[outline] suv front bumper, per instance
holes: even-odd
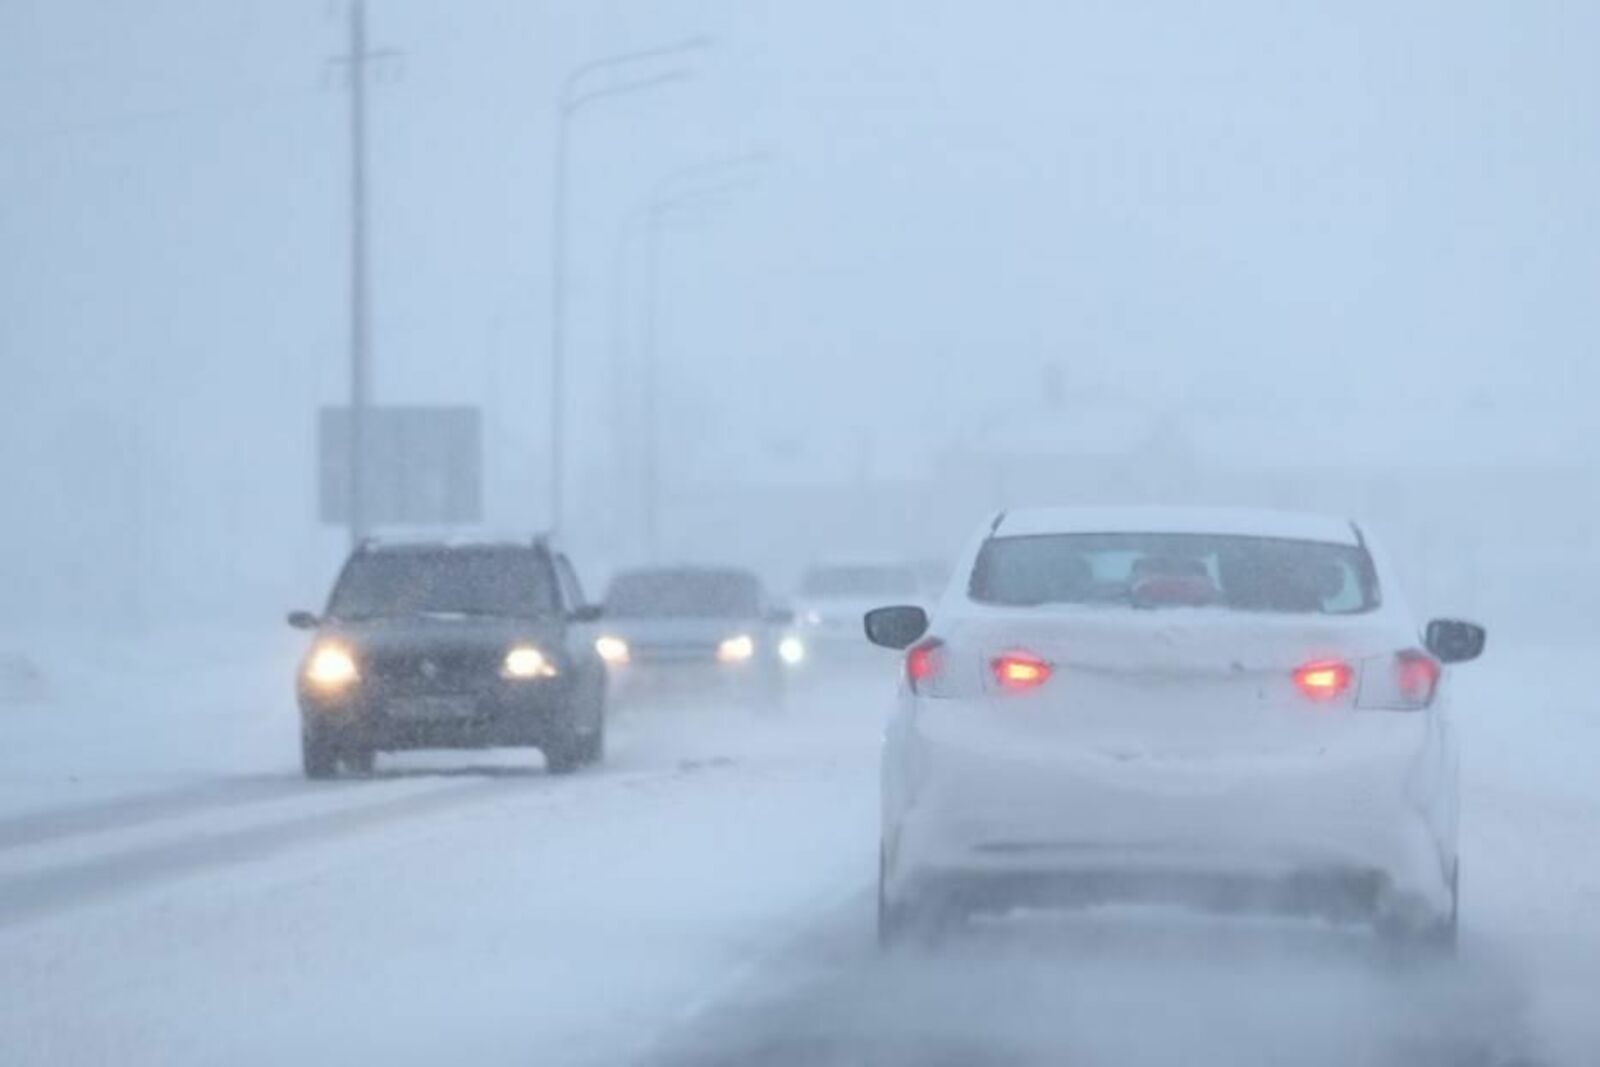
[[[538,679],[523,681],[507,681],[461,693],[418,693],[355,688],[343,694],[318,693],[302,687],[298,695],[304,729],[362,747],[387,751],[429,748],[477,748],[503,746],[540,745],[566,726],[570,708],[569,685],[565,679]]]

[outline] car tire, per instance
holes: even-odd
[[[605,756],[606,736],[606,716],[603,706],[597,716],[597,720],[593,731],[582,741],[582,761],[588,765],[597,765],[603,762]]]
[[[572,773],[585,764],[597,762],[604,753],[604,682],[596,686],[587,686],[570,694],[568,704],[554,729],[556,734],[543,747],[548,772],[563,775]],[[586,714],[594,717],[597,722],[595,730],[587,734],[580,732],[578,725]]]
[[[585,739],[579,734],[569,720],[554,727],[554,734],[541,747],[545,758],[547,772],[553,775],[568,775],[580,768],[585,761]]]
[[[345,769],[354,774],[369,776],[374,772],[376,754],[374,749],[365,745],[352,745],[344,749],[341,758]]]
[[[898,901],[889,899],[886,882],[886,864],[880,849],[880,862],[877,897],[877,942],[881,951],[890,952],[913,946],[932,949],[938,947],[948,933],[953,917],[950,911],[935,901],[920,895],[910,895]]]
[[[1425,922],[1379,921],[1378,934],[1388,946],[1406,959],[1427,961],[1453,959],[1457,953],[1459,938],[1459,860],[1452,869],[1449,886],[1451,900],[1448,914]]]
[[[331,742],[321,731],[311,730],[302,730],[302,763],[304,775],[309,780],[325,780],[335,776],[338,769],[338,754]]]
[[[583,762],[577,739],[569,736],[547,744],[542,749],[546,763],[547,772],[553,775],[568,775],[579,769]]]

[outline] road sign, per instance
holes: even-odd
[[[364,431],[363,496],[366,525],[473,525],[482,521],[482,422],[480,409],[473,406],[376,406],[366,410]],[[319,518],[324,524],[348,526],[350,517],[350,420],[348,407],[322,407],[318,426]]]

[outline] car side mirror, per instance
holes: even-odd
[[[1486,630],[1481,626],[1465,621],[1449,619],[1434,619],[1427,624],[1425,636],[1426,649],[1441,661],[1447,664],[1466,662],[1478,658],[1484,650],[1486,643]]]
[[[926,634],[930,623],[927,612],[919,606],[901,605],[878,608],[865,613],[864,626],[867,638],[874,644],[887,648],[901,650],[908,648]]]
[[[287,617],[288,626],[301,630],[315,630],[320,626],[321,622],[317,616],[309,611],[297,610],[289,613]]]
[[[590,604],[578,607],[572,610],[568,616],[569,621],[575,623],[591,623],[600,621],[604,614],[602,605]]]

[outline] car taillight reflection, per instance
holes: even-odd
[[[1029,653],[1013,652],[998,656],[991,661],[991,670],[998,685],[1005,690],[1015,692],[1033,690],[1048,681],[1053,669],[1047,661]]]
[[[1294,682],[1303,694],[1314,701],[1323,702],[1334,700],[1347,691],[1353,681],[1353,669],[1347,664],[1335,661],[1322,661],[1305,665],[1296,670],[1293,675]]]

